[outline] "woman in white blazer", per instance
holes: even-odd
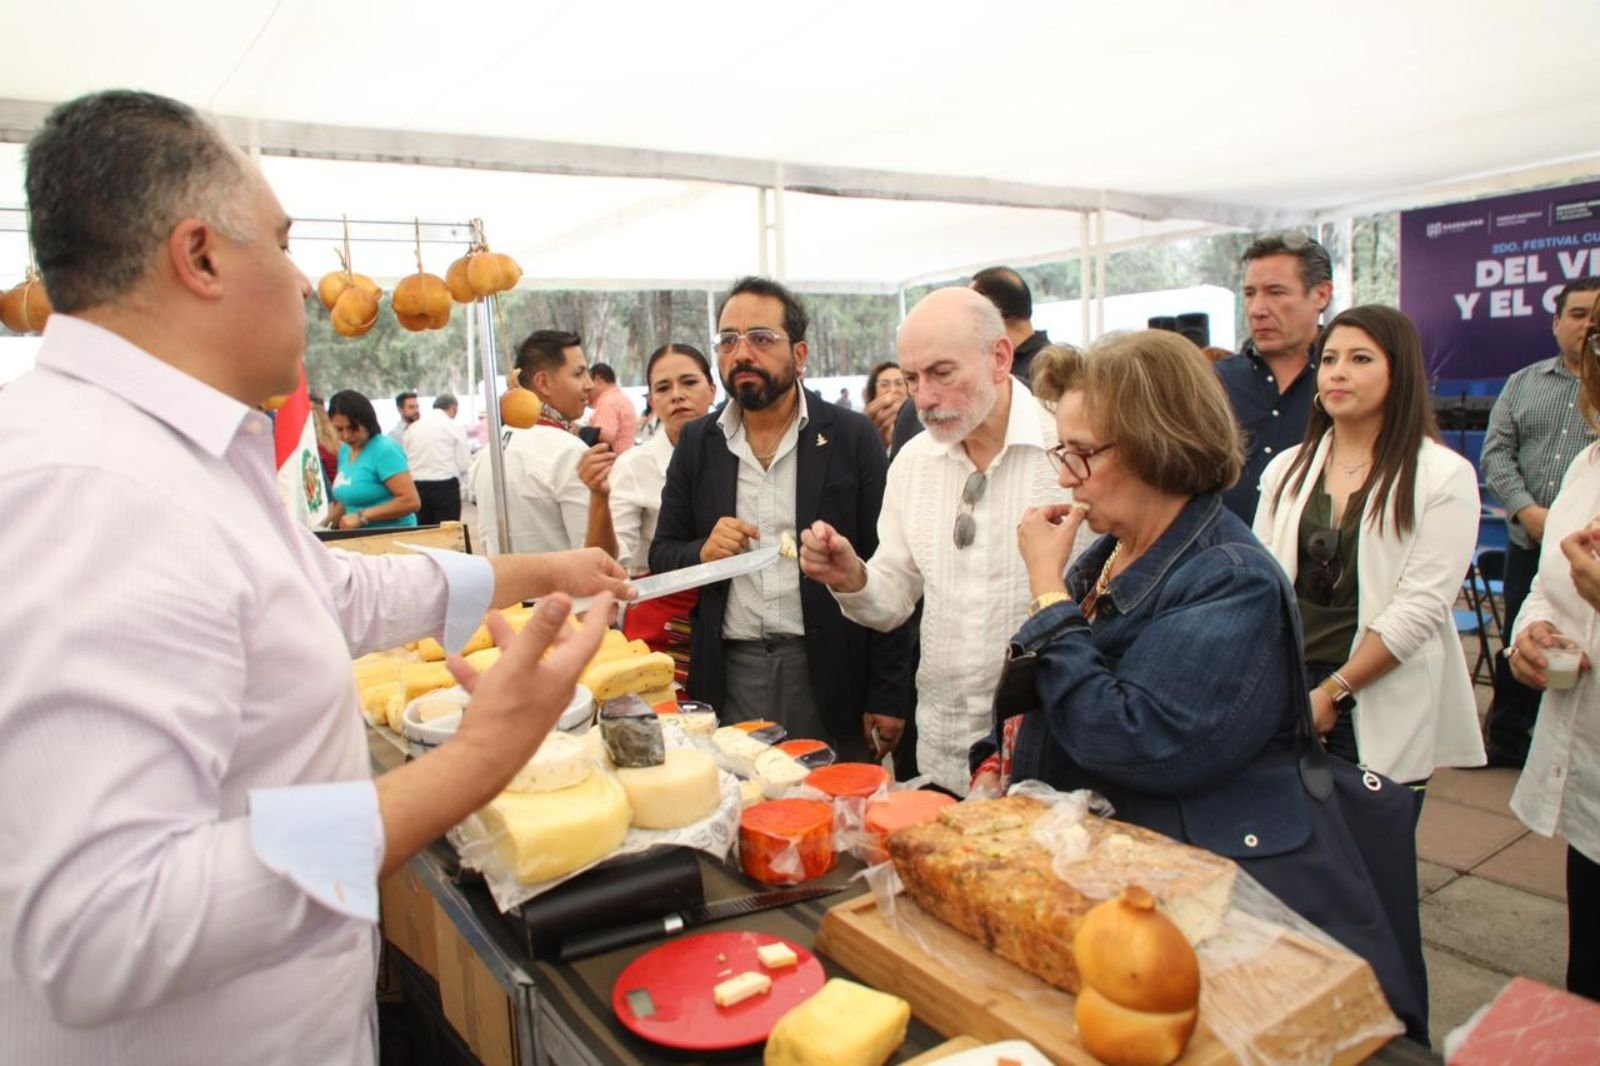
[[[1314,404],[1303,443],[1274,459],[1264,471],[1254,529],[1294,581],[1305,629],[1308,680],[1318,729],[1333,753],[1409,784],[1418,792],[1418,815],[1425,783],[1437,766],[1476,766],[1485,762],[1473,691],[1452,611],[1476,543],[1480,504],[1475,473],[1468,461],[1438,443],[1420,340],[1413,322],[1392,307],[1369,305],[1349,309],[1334,318],[1322,333]]]

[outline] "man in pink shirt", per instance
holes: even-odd
[[[255,166],[186,105],[151,94],[117,91],[87,96],[55,108],[29,146],[26,166],[31,238],[55,309],[32,371],[0,392],[0,571],[7,575],[0,638],[12,659],[0,678],[0,848],[0,1032],[6,1061],[63,1065],[375,1063],[376,882],[495,795],[532,754],[570,699],[578,672],[598,645],[612,592],[626,594],[623,571],[599,551],[486,559],[446,552],[368,557],[329,550],[291,520],[277,497],[271,427],[258,405],[299,380],[309,283],[287,256],[290,221]],[[456,740],[373,780],[349,657],[431,634],[459,648],[487,607],[543,594],[543,607],[518,637],[492,618],[503,658],[482,676],[457,657],[451,669],[474,697]],[[580,631],[566,624],[571,596],[598,593],[597,607]],[[81,427],[67,455],[57,446],[63,410]]]
[[[589,424],[599,430],[601,441],[611,446],[613,453],[619,455],[634,445],[639,423],[639,414],[632,402],[619,386],[614,370],[606,363],[597,363],[588,368],[593,384],[590,403],[592,414]]]

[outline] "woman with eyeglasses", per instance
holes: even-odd
[[[1537,575],[1515,622],[1514,642],[1507,650],[1511,670],[1520,682],[1543,692],[1527,763],[1511,800],[1511,808],[1526,825],[1544,836],[1560,835],[1567,843],[1566,885],[1569,914],[1568,990],[1600,1001],[1600,772],[1600,718],[1593,662],[1600,660],[1600,442],[1586,447],[1571,463],[1546,519]],[[1589,312],[1589,328],[1580,353],[1581,402],[1584,415],[1600,429],[1600,305],[1598,301]],[[1551,656],[1557,644],[1582,653],[1578,665],[1559,677]]]
[[[1477,766],[1485,761],[1472,685],[1452,615],[1476,542],[1480,504],[1475,472],[1468,461],[1438,442],[1420,338],[1411,320],[1394,308],[1368,304],[1339,313],[1321,333],[1313,408],[1302,444],[1276,457],[1265,469],[1254,527],[1294,582],[1304,626],[1307,673],[1316,725],[1331,752],[1413,786],[1419,814],[1426,782],[1437,766]]]
[[[1088,353],[1040,353],[1033,371],[1035,395],[1055,399],[1060,444],[1052,452],[1075,504],[1030,509],[1017,529],[1033,596],[1028,619],[1013,637],[1008,673],[1033,652],[1033,683],[1023,693],[1002,680],[996,731],[971,749],[974,792],[1034,778],[1061,790],[1092,789],[1110,800],[1119,818],[1232,858],[1288,905],[1371,960],[1392,1006],[1416,1036],[1426,1036],[1426,999],[1409,960],[1421,961],[1420,933],[1393,925],[1367,870],[1350,866],[1340,838],[1313,828],[1326,825],[1296,771],[1310,730],[1296,643],[1294,594],[1280,566],[1221,498],[1244,467],[1242,436],[1218,377],[1198,348],[1175,332],[1145,331],[1102,341]],[[1084,521],[1101,537],[1062,575],[1074,535]]]
[[[708,358],[698,349],[687,344],[665,344],[653,352],[646,363],[649,410],[663,427],[638,448],[627,450],[597,476],[581,465],[580,470],[597,501],[607,504],[599,522],[591,522],[587,546],[600,547],[615,557],[634,578],[648,573],[648,558],[658,519],[667,469],[684,425],[707,414],[716,394]],[[667,645],[666,627],[676,619],[681,623],[695,603],[694,590],[646,602],[626,611],[624,630],[629,639],[641,639],[658,651]]]

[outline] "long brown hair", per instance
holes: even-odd
[[[1413,322],[1398,309],[1372,304],[1350,308],[1335,316],[1322,331],[1315,349],[1320,352],[1334,329],[1344,325],[1360,330],[1370,336],[1389,363],[1389,389],[1383,405],[1382,423],[1374,448],[1374,462],[1365,480],[1352,498],[1363,510],[1369,498],[1375,499],[1374,526],[1381,532],[1391,512],[1397,532],[1403,535],[1415,528],[1415,484],[1419,453],[1424,439],[1440,439],[1426,380],[1426,369],[1420,337]],[[1313,404],[1300,450],[1274,495],[1272,505],[1276,510],[1286,487],[1293,481],[1292,492],[1299,493],[1308,477],[1319,441],[1333,428],[1333,420],[1318,403]]]
[[[1581,410],[1591,426],[1600,431],[1600,349],[1595,346],[1600,343],[1600,300],[1598,297],[1590,312],[1589,323],[1581,346],[1579,363],[1582,392],[1580,399]]]

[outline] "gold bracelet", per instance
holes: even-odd
[[[1070,595],[1064,591],[1053,591],[1044,593],[1035,598],[1028,607],[1028,617],[1031,618],[1048,607],[1058,603],[1071,601]]]

